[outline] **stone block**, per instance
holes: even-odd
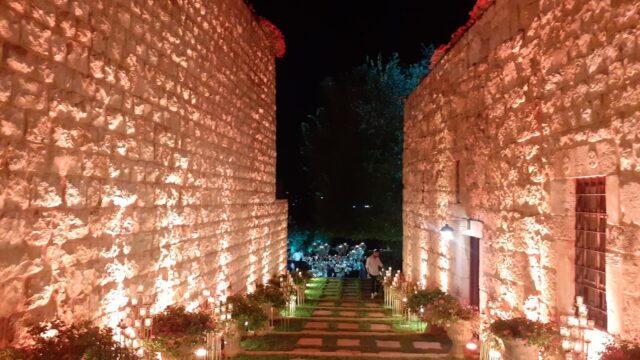
[[[392,329],[391,325],[387,324],[371,324],[371,330],[374,331],[391,331]]]
[[[59,177],[53,176],[36,176],[32,179],[31,186],[31,206],[35,207],[48,208],[56,207],[62,204],[62,189]]]
[[[13,9],[8,9],[3,7],[0,12],[0,38],[8,42],[16,44],[20,43],[20,31],[21,29],[20,18]]]
[[[312,329],[316,330],[323,329],[327,329],[329,324],[326,322],[320,322],[308,321],[310,322],[306,322],[304,326],[304,329]]]
[[[400,341],[392,340],[375,340],[376,344],[376,347],[386,349],[400,349],[401,347]]]
[[[21,37],[20,42],[24,47],[45,57],[49,55],[49,45],[51,38],[51,30],[45,28],[37,23],[23,20],[21,24],[21,30],[20,28]]]
[[[305,337],[298,339],[297,345],[300,346],[322,346],[322,338],[303,338]]]
[[[340,347],[359,347],[360,345],[360,340],[356,339],[338,339],[337,342],[337,346]]]
[[[337,327],[339,330],[358,330],[359,328],[359,324],[357,323],[339,323],[338,322]]]

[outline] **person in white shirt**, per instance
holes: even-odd
[[[380,253],[378,250],[374,250],[372,255],[366,259],[365,265],[367,272],[372,280],[371,289],[371,299],[374,299],[378,294],[378,290],[379,286],[378,281],[378,277],[380,274],[380,269],[384,267],[380,259]]]

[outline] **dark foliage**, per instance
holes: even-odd
[[[132,360],[137,358],[132,352],[115,341],[111,329],[98,328],[87,321],[71,324],[66,324],[61,321],[56,320],[48,324],[40,324],[29,327],[28,332],[34,342],[32,346],[19,349],[11,349],[0,352],[0,359],[25,360],[75,360],[79,359],[94,360]]]
[[[322,84],[323,105],[303,123],[304,146],[302,150],[304,158],[304,169],[312,189],[311,196],[314,204],[315,226],[331,236],[359,240],[376,239],[390,241],[401,241],[403,118],[404,101],[428,72],[428,63],[432,52],[432,48],[425,48],[423,60],[413,65],[403,65],[396,53],[388,60],[379,56],[366,62],[343,76],[326,79]]]

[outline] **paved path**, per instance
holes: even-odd
[[[450,347],[450,341],[445,337],[438,337],[426,335],[419,331],[420,324],[403,322],[400,317],[392,317],[389,309],[383,307],[381,296],[374,300],[370,300],[369,282],[352,279],[343,280],[335,279],[313,279],[307,290],[307,305],[299,308],[296,317],[280,320],[273,332],[262,336],[250,337],[243,341],[244,353],[233,359],[244,360],[286,360],[319,359],[329,360],[346,359],[425,359],[446,358]]]

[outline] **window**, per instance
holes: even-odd
[[[606,281],[605,271],[606,260],[606,225],[607,221],[606,206],[606,181],[604,177],[578,179],[576,185],[576,296],[582,296],[589,311],[589,319],[594,320],[597,328],[606,330],[607,326]]]

